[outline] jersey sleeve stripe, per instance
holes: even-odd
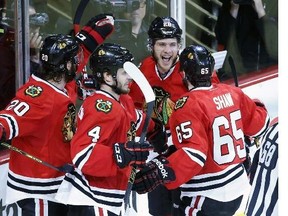
[[[252,136],[255,137],[262,136],[265,132],[269,126],[270,122],[270,118],[267,114],[265,121],[264,127],[260,130],[259,131],[259,132]]]
[[[206,160],[207,156],[200,151],[190,148],[185,147],[183,148],[182,148],[186,154],[190,157],[190,159],[197,163],[202,167],[203,167]]]
[[[73,158],[73,162],[77,168],[78,167],[81,170],[85,164],[88,160],[90,156],[95,145],[95,143],[92,143],[81,151]]]
[[[9,140],[19,135],[19,128],[18,124],[16,120],[13,116],[9,115],[2,114],[1,113],[0,118],[2,118],[7,122],[9,129],[10,132],[9,137],[6,138]]]
[[[136,119],[137,117],[136,122],[136,130],[138,130],[140,126],[142,121],[143,121],[143,114],[140,110],[136,110]]]

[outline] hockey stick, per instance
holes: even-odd
[[[74,166],[71,164],[66,164],[62,166],[58,167],[57,167],[46,162],[36,157],[31,155],[24,151],[16,147],[4,142],[1,142],[0,144],[5,147],[16,152],[25,156],[35,161],[44,165],[57,171],[63,172],[65,173],[69,173],[73,171],[74,170]]]
[[[125,62],[123,67],[124,69],[129,75],[137,84],[141,90],[145,98],[145,99],[147,106],[146,117],[143,128],[140,138],[140,143],[143,143],[146,136],[149,123],[152,113],[154,105],[155,97],[153,90],[150,85],[146,78],[137,66],[131,62]]]
[[[215,59],[215,63],[214,70],[217,70],[223,67],[223,64],[225,60],[227,54],[227,50],[225,50],[221,51],[212,53],[213,58]]]
[[[231,68],[231,72],[234,79],[235,86],[238,87],[239,87],[238,79],[237,74],[237,73],[234,61],[231,55],[228,57],[228,61]]]
[[[144,95],[147,106],[146,117],[144,123],[143,129],[141,134],[139,142],[142,143],[144,142],[147,132],[149,123],[152,113],[155,101],[155,95],[149,83],[146,78],[137,66],[130,62],[125,62],[123,68],[136,83],[139,87]],[[126,211],[129,201],[131,193],[137,170],[135,166],[133,166],[130,175],[128,182],[128,184],[124,197],[124,211]]]
[[[75,15],[73,21],[74,34],[76,35],[80,30],[80,22],[85,9],[89,1],[90,0],[81,0],[76,10]]]
[[[74,35],[76,35],[80,30],[80,22],[86,7],[89,1],[90,0],[80,0],[78,7],[77,7],[73,21],[73,25]],[[81,71],[82,74],[84,79],[88,78],[88,74],[87,73],[85,65],[84,67]]]

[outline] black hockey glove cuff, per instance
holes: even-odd
[[[132,190],[134,190],[138,193],[141,194],[153,191],[157,186],[165,184],[175,180],[176,179],[175,174],[173,170],[169,165],[169,162],[165,157],[161,156],[159,158],[155,158],[147,163],[146,165],[142,166],[142,168],[136,175]]]
[[[141,143],[133,141],[129,141],[126,143],[118,143],[114,144],[113,148],[114,152],[114,155],[117,165],[121,168],[127,167],[129,165],[135,165],[139,166],[144,165],[149,155],[149,151],[153,150],[153,148],[150,144],[145,142],[146,143],[139,144]]]
[[[168,157],[172,154],[177,151],[176,147],[174,145],[170,145],[166,151],[164,152],[163,152],[162,156],[167,157]]]
[[[110,14],[100,14],[90,19],[86,25],[81,29],[79,33],[76,34],[76,38],[80,43],[84,45],[84,46],[91,54],[98,46],[98,45],[102,44],[105,39],[113,32],[114,28],[114,17]]]
[[[147,135],[147,139],[152,146],[154,147],[154,151],[155,151],[160,154],[164,152],[168,149],[167,140],[167,135],[164,127],[161,121],[157,119],[151,119],[154,121],[155,125],[153,130],[148,132]]]

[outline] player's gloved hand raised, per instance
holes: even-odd
[[[164,153],[168,148],[167,141],[167,135],[165,131],[165,129],[161,121],[153,118],[152,120],[154,121],[155,125],[153,130],[148,132],[147,135],[147,139],[152,146],[154,147],[154,151],[155,151],[160,154]]]
[[[2,142],[6,141],[6,136],[5,129],[2,125],[1,123],[0,125],[0,142]]]
[[[153,159],[146,164],[146,165],[142,166],[142,168],[136,175],[132,190],[134,190],[138,193],[141,194],[153,191],[157,186],[165,184],[175,180],[176,179],[175,174],[173,170],[169,165],[169,162],[165,157],[161,156],[158,159],[158,157]]]
[[[153,148],[149,143],[145,142],[140,144],[141,143],[133,141],[129,141],[126,143],[117,143],[113,145],[114,156],[117,163],[120,168],[123,168],[129,165],[144,165],[149,155],[149,151],[153,150]]]
[[[102,44],[105,39],[113,32],[114,28],[114,18],[112,14],[99,14],[89,20],[87,24],[81,29],[79,33],[76,34],[76,38],[79,42],[83,44],[86,49],[91,53],[96,49],[98,45]]]
[[[78,99],[83,100],[84,100],[89,96],[91,95],[96,91],[97,87],[96,81],[92,75],[87,75],[87,77],[83,77],[83,75],[80,76],[80,77],[76,79],[77,89],[77,93]]]

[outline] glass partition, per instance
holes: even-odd
[[[13,9],[10,1],[10,4],[4,0],[0,0],[0,15],[1,19],[0,24],[0,78],[0,109],[4,109],[5,107],[15,95],[16,83],[15,84],[16,79],[16,75],[15,73],[16,69],[15,64],[15,33],[14,20]]]
[[[218,71],[219,78],[224,81],[232,78],[231,67],[228,60],[230,56],[234,61],[238,76],[250,75],[252,74],[256,75],[272,69],[278,66],[278,0],[272,1],[264,0],[260,1],[254,6],[253,0],[186,0],[186,45],[191,44],[199,44],[203,45],[213,52],[220,51],[224,49],[228,51],[226,59],[223,68]]]
[[[125,0],[127,1],[115,0],[103,1],[97,0],[93,0],[88,2],[87,6],[86,6],[80,23],[82,27],[91,17],[92,17],[100,13],[112,13],[115,18],[115,28],[114,32],[106,42],[111,42],[120,44],[125,47],[129,49],[133,54],[135,58],[135,63],[137,64],[145,57],[150,54],[147,48],[147,33],[150,22],[157,16],[165,16],[169,15],[168,1],[142,0]],[[77,7],[79,6],[80,0],[71,1],[72,7],[72,14],[76,15]]]

